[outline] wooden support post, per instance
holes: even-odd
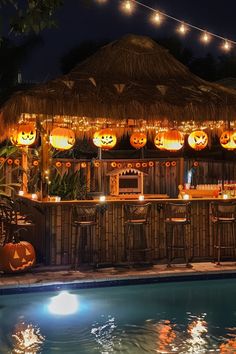
[[[22,189],[24,193],[27,193],[28,191],[28,178],[27,174],[28,168],[28,146],[24,146],[26,147],[22,147],[22,167],[23,171],[22,180]]]
[[[48,195],[48,180],[50,177],[49,173],[50,173],[49,169],[50,165],[50,160],[49,162],[50,157],[49,152],[50,149],[47,137],[42,137],[41,154],[41,192],[40,190],[42,200],[46,199]]]
[[[180,158],[179,171],[179,180],[178,184],[184,185],[184,158],[182,157]]]

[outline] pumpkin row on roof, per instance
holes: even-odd
[[[184,134],[176,129],[158,132],[154,139],[154,143],[157,148],[161,150],[176,151],[180,150],[184,144]],[[72,129],[60,127],[56,127],[52,129],[49,138],[50,144],[55,148],[59,150],[70,150],[74,145],[76,140],[74,131]],[[36,127],[32,124],[21,124],[15,129],[13,131],[10,139],[13,144],[19,146],[30,146],[35,142],[36,136]],[[102,149],[107,150],[114,148],[117,142],[116,133],[107,127],[106,129],[102,129],[94,133],[93,140],[94,145]],[[190,133],[188,137],[188,143],[190,147],[198,151],[206,148],[208,141],[208,136],[206,132],[202,130],[197,130]],[[236,149],[236,131],[232,130],[228,130],[223,132],[220,137],[220,143],[225,149],[232,150]],[[137,149],[143,148],[147,142],[147,135],[142,132],[134,132],[130,137],[130,144]]]

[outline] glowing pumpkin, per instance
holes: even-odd
[[[7,243],[2,247],[0,249],[0,254],[1,270],[7,273],[20,272],[24,271],[32,267],[35,263],[35,251],[33,245],[26,241],[22,241],[18,242],[14,241],[13,242]]]
[[[164,134],[164,147],[166,150],[173,151],[177,151],[181,149],[183,147],[184,143],[184,137],[182,133],[177,130],[169,130],[171,131],[166,131]]]
[[[17,128],[12,131],[12,135],[10,137],[11,143],[17,146],[29,146],[33,144],[35,142],[36,138],[36,129],[34,125],[32,124],[20,124]]]
[[[132,134],[130,138],[130,143],[134,148],[139,149],[145,146],[147,142],[147,138],[146,134],[140,132],[136,132]]]
[[[195,131],[191,132],[191,133],[188,137],[188,143],[190,146],[192,148],[199,151],[200,150],[202,150],[207,146],[208,142],[208,137],[206,133],[204,131],[200,130],[199,131]]]
[[[165,150],[164,145],[164,132],[158,132],[155,137],[154,139],[154,143],[157,148],[161,150]]]
[[[220,142],[221,146],[225,148],[225,149],[232,150],[236,149],[236,131],[232,130],[228,130],[223,132],[220,137]]]
[[[102,129],[94,134],[93,138],[93,142],[95,146],[99,147],[102,149],[107,150],[111,149],[116,145],[117,141],[117,139],[115,133],[110,129]]]
[[[50,142],[53,147],[59,150],[68,150],[72,148],[75,143],[75,134],[73,130],[67,128],[57,127],[53,129],[50,134]]]

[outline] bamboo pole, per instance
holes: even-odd
[[[28,146],[24,146],[26,147],[22,147],[21,151],[22,153],[22,166],[23,170],[22,183],[22,189],[24,193],[27,193],[28,191],[28,178],[27,174],[28,166]]]

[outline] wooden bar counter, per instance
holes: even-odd
[[[70,265],[72,261],[72,257],[74,249],[74,232],[72,226],[72,209],[74,205],[84,205],[93,203],[101,205],[101,211],[99,214],[99,222],[96,228],[95,243],[99,243],[101,252],[100,262],[103,264],[116,264],[124,261],[124,242],[125,238],[124,229],[124,205],[127,203],[141,203],[137,200],[108,199],[104,203],[97,200],[69,201],[54,202],[48,201],[37,201],[24,197],[20,197],[21,205],[22,209],[28,213],[32,214],[35,224],[35,228],[33,234],[24,235],[28,240],[33,243],[36,249],[38,262],[45,265]],[[190,241],[192,256],[192,261],[211,260],[212,256],[213,240],[210,213],[210,203],[220,199],[212,198],[190,199],[191,205]],[[164,205],[168,202],[179,202],[179,199],[152,198],[151,199],[145,198],[145,202],[151,202],[151,212],[147,229],[153,251],[153,262],[165,261],[166,257],[165,227],[164,222]],[[226,226],[223,237],[224,244],[232,244],[231,235]],[[222,259],[233,258],[232,250],[222,250]],[[181,258],[182,256],[182,251],[178,251]],[[179,262],[184,262],[183,257]]]

